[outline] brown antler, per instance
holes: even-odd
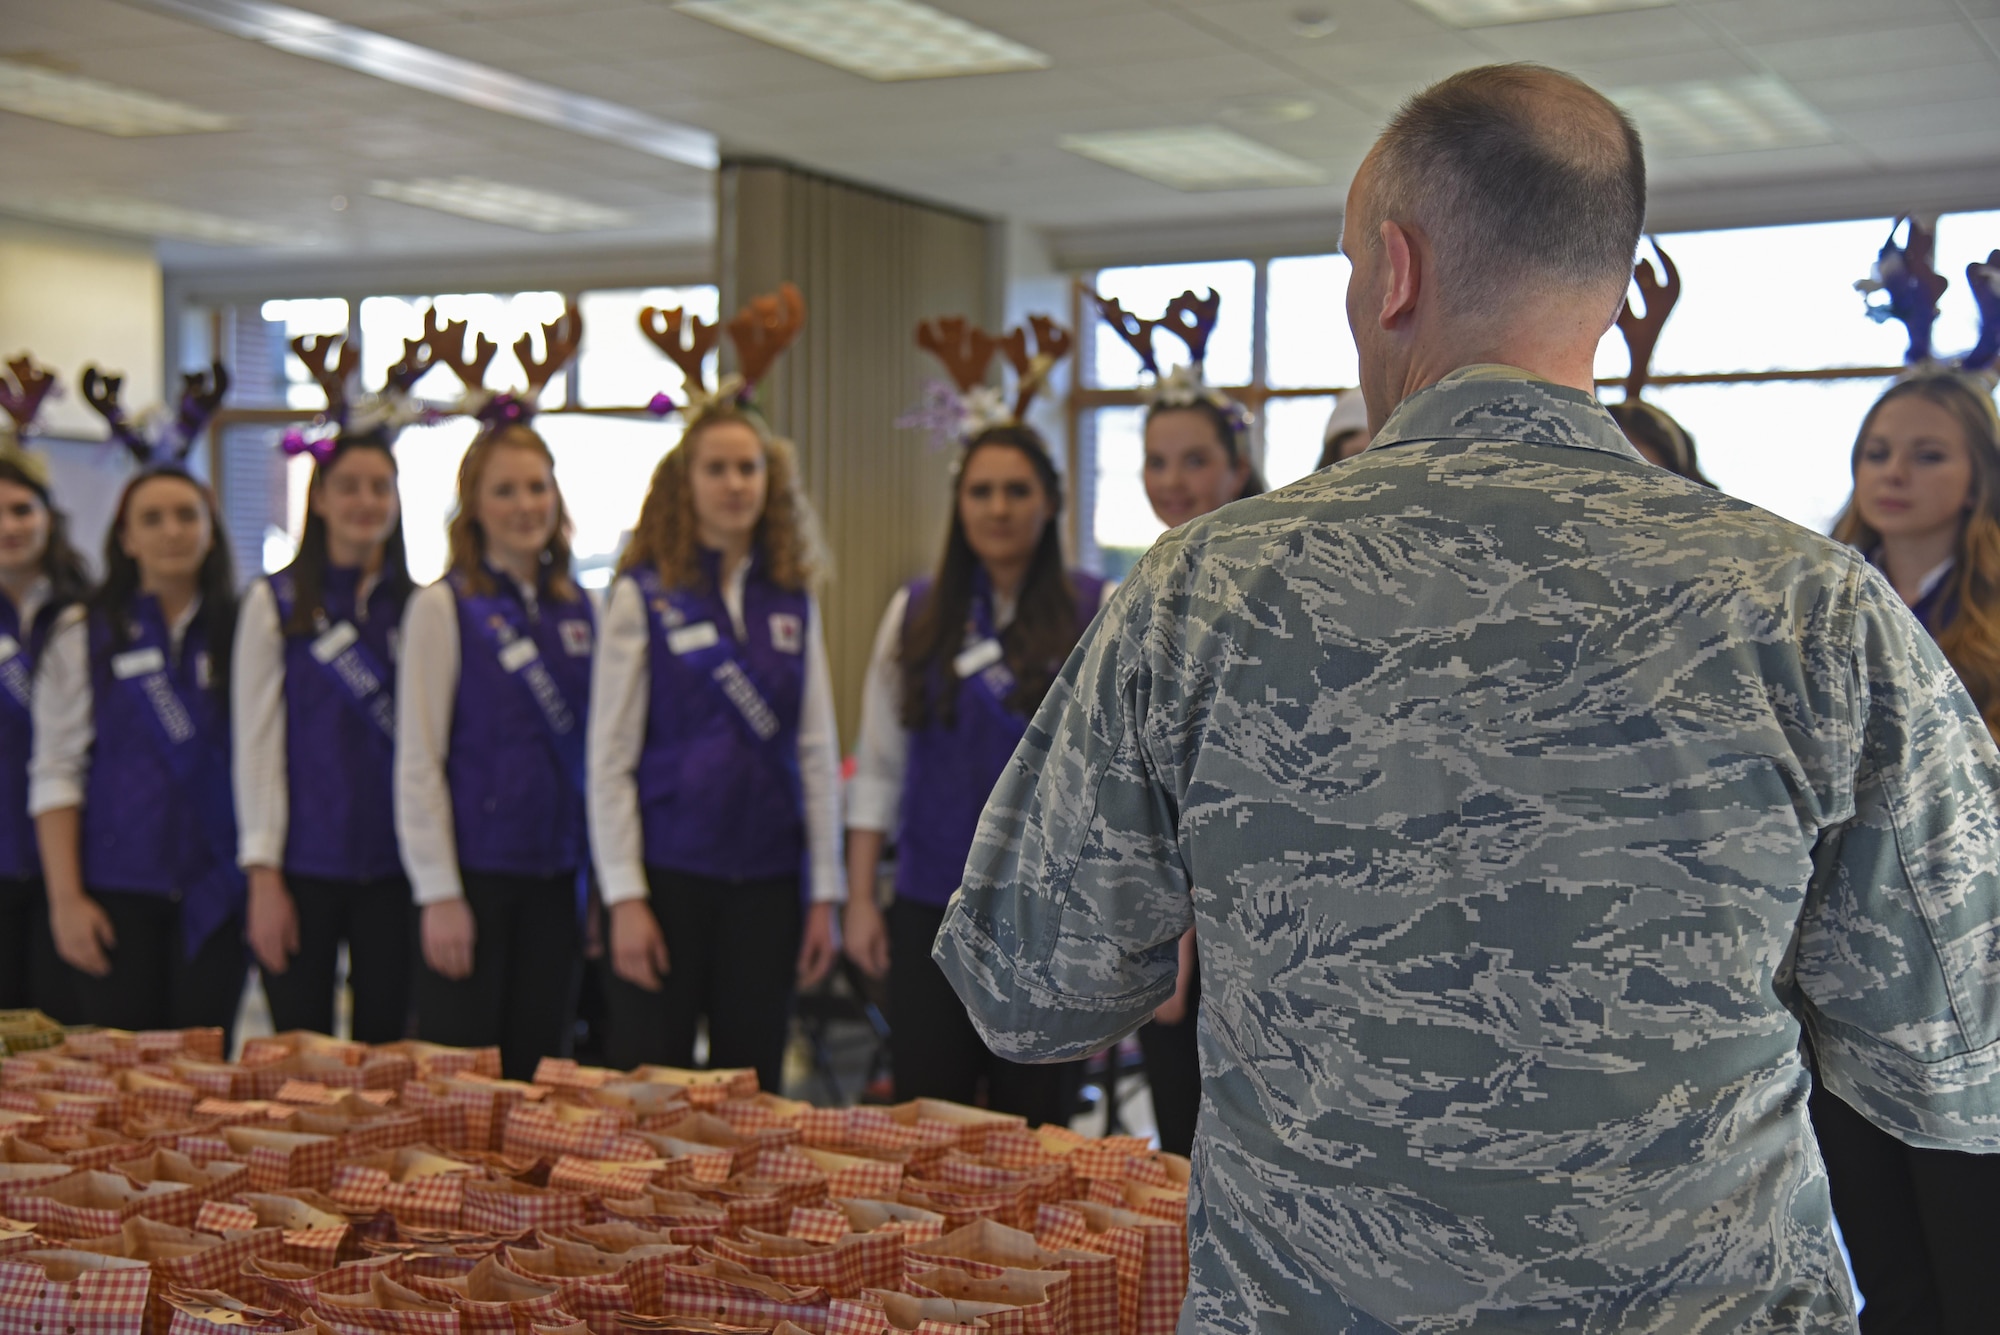
[[[779,355],[794,341],[803,328],[805,313],[802,295],[794,284],[785,281],[774,294],[756,297],[728,322],[728,331],[737,351],[738,368],[747,388],[757,385]]]
[[[539,363],[534,360],[532,335],[526,333],[514,344],[514,350],[526,374],[527,386],[525,397],[531,400],[537,399],[548,382],[578,351],[582,333],[582,321],[578,305],[570,300],[558,320],[543,324],[542,329],[546,355]]]
[[[95,365],[85,367],[81,377],[81,384],[86,401],[106,420],[112,437],[121,444],[143,465],[151,459],[151,444],[131,427],[118,401],[123,383],[123,375],[105,375]]]
[[[917,347],[934,354],[945,366],[962,396],[984,383],[989,365],[998,346],[995,339],[960,316],[950,316],[919,323],[916,332]]]
[[[1654,250],[1661,263],[1664,281],[1656,274],[1650,261],[1641,259],[1634,269],[1634,280],[1645,302],[1644,316],[1635,312],[1628,297],[1615,321],[1627,345],[1629,357],[1628,375],[1624,383],[1626,400],[1637,400],[1649,376],[1651,359],[1665,322],[1681,295],[1682,285],[1677,269],[1668,255],[1654,241]]]
[[[408,394],[419,380],[437,363],[437,352],[423,336],[417,339],[405,339],[403,356],[388,368],[384,382],[384,392],[396,394]]]
[[[499,347],[482,333],[477,335],[473,344],[474,354],[470,360],[465,357],[467,324],[462,320],[439,324],[438,313],[434,307],[425,312],[423,341],[431,350],[435,359],[449,367],[467,391],[476,391],[484,388],[484,378]]]
[[[688,316],[683,307],[663,310],[648,306],[640,311],[639,324],[641,332],[663,352],[683,373],[688,389],[704,388],[704,365],[707,354],[717,346],[721,336],[720,326],[706,323],[699,316]],[[687,343],[683,343],[683,328],[687,329]]]
[[[329,416],[338,419],[344,417],[347,397],[346,384],[359,365],[359,350],[342,333],[323,336],[299,336],[289,341],[291,348],[321,387],[326,397]],[[337,360],[331,357],[336,346],[340,350]]]
[[[1206,347],[1217,323],[1221,298],[1217,291],[1211,287],[1206,298],[1197,298],[1192,290],[1185,291],[1170,303],[1159,323],[1171,330],[1187,346],[1191,362],[1198,365],[1204,362]]]
[[[0,405],[14,421],[18,430],[24,432],[35,417],[42,403],[53,390],[57,382],[54,373],[39,368],[28,354],[24,353],[6,363],[12,377],[12,384],[0,376]]]
[[[1007,332],[999,345],[1017,374],[1017,386],[1013,414],[1015,421],[1024,420],[1029,406],[1046,383],[1050,372],[1071,350],[1073,343],[1070,333],[1045,315],[1030,315],[1030,322],[1035,341],[1034,354],[1030,354],[1027,345],[1028,328],[1018,326]]]
[[[1116,299],[1107,300],[1095,292],[1086,289],[1106,322],[1111,325],[1137,354],[1145,370],[1157,378],[1159,371],[1152,344],[1153,330],[1164,321],[1142,319],[1124,310]]]

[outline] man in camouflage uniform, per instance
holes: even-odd
[[[1889,586],[1853,551],[1641,461],[1591,394],[1592,356],[1629,275],[1645,194],[1637,135],[1608,102],[1553,71],[1515,65],[1459,74],[1406,105],[1357,176],[1346,217],[1350,310],[1376,439],[1359,458],[1173,530],[1141,562],[1068,664],[993,797],[935,951],[994,1051],[1019,1061],[1072,1059],[1129,1034],[1172,989],[1177,937],[1195,925],[1205,992],[1200,1022],[1204,1091],[1190,1209],[1192,1276],[1183,1332],[1852,1331],[1854,1316],[1807,1114],[1802,1025],[1828,1088],[1908,1144],[2000,1148],[2000,905],[1995,822],[2000,758],[1957,679]]]

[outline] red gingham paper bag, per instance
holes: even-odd
[[[812,1106],[801,1101],[786,1099],[770,1093],[760,1093],[752,1097],[726,1100],[714,1107],[713,1114],[726,1122],[740,1134],[756,1136],[778,1133],[768,1138],[771,1143],[796,1143],[800,1137],[798,1120]]]
[[[114,1163],[110,1168],[140,1186],[161,1182],[175,1182],[188,1186],[201,1202],[227,1198],[250,1186],[246,1165],[228,1160],[212,1160],[198,1167],[191,1157],[172,1149],[156,1149],[146,1157]]]
[[[744,1175],[704,1190],[703,1195],[721,1205],[728,1212],[733,1230],[755,1228],[774,1233],[781,1232],[793,1207],[820,1203],[825,1198],[823,1179],[797,1183],[778,1182]]]
[[[517,1105],[508,1113],[502,1135],[502,1153],[516,1157],[573,1155],[592,1158],[607,1158],[628,1128],[628,1118],[618,1110],[551,1100]]]
[[[337,1204],[323,1197],[320,1205],[292,1195],[257,1193],[245,1193],[224,1209],[248,1211],[253,1221],[250,1228],[280,1228],[284,1243],[283,1260],[331,1269],[348,1253],[358,1250],[353,1228],[346,1218],[323,1207]],[[239,1222],[229,1223],[230,1230],[239,1230],[244,1226]],[[203,1218],[208,1218],[209,1205],[203,1206]]]
[[[229,1126],[275,1126],[296,1111],[292,1106],[268,1100],[229,1100],[217,1098],[206,1098],[196,1105],[195,1116],[206,1132]]]
[[[406,1282],[410,1288],[428,1298],[449,1303],[458,1310],[462,1335],[515,1335],[519,1328],[538,1323],[559,1323],[569,1320],[558,1286],[534,1281],[501,1266],[491,1255],[483,1259],[465,1276],[453,1278],[431,1278],[412,1275]]]
[[[1127,1176],[1132,1158],[1151,1154],[1146,1142],[1130,1137],[1109,1137],[1098,1141],[1088,1141],[1073,1152],[1064,1156],[1074,1176],[1080,1179],[1115,1179]]]
[[[856,1297],[863,1288],[891,1288],[900,1282],[903,1271],[903,1244],[900,1236],[887,1232],[870,1234],[850,1233],[834,1242],[823,1244],[746,1229],[740,1241],[719,1237],[710,1247],[716,1257],[729,1260],[766,1277],[794,1287],[822,1288],[835,1297]]]
[[[1074,1201],[1040,1207],[1036,1236],[1044,1247],[1104,1252],[1112,1256],[1119,1270],[1121,1326],[1124,1335],[1171,1335],[1177,1326],[1188,1282],[1188,1254],[1184,1228],[1152,1217],[1089,1202]]]
[[[1121,1335],[1119,1274],[1112,1256],[1078,1249],[1052,1249],[1041,1246],[1032,1234],[984,1219],[929,1243],[909,1246],[905,1256],[912,1271],[936,1264],[965,1269],[977,1277],[994,1278],[997,1270],[1059,1270],[1071,1275],[1071,1291],[1069,1317],[1073,1335]]]
[[[141,1335],[152,1272],[146,1264],[94,1253],[54,1250],[20,1252],[0,1259],[0,1335]]]
[[[293,1079],[280,1086],[273,1101],[289,1105],[315,1107],[339,1104],[349,1099],[358,1099],[378,1108],[385,1108],[397,1101],[398,1091],[391,1090],[336,1088],[315,1082]]]
[[[1187,1208],[1186,1190],[1156,1187],[1129,1180],[1111,1181],[1099,1179],[1089,1182],[1088,1198],[1093,1202],[1129,1210],[1168,1222],[1184,1224]]]
[[[627,1114],[639,1129],[653,1130],[691,1112],[678,1087],[622,1078],[591,1092],[587,1099],[595,1105],[615,1109]]]
[[[968,1331],[993,1331],[985,1318],[995,1315],[1012,1319],[1015,1309],[1006,1304],[969,1302],[937,1298],[923,1298],[898,1291],[870,1291],[858,1299],[834,1299],[830,1304],[825,1335],[901,1335],[905,1332],[915,1332],[919,1335],[964,1335]]]
[[[420,1082],[414,1082],[406,1086],[399,1099],[399,1109],[419,1116],[422,1143],[457,1152],[473,1148],[485,1149],[485,1125],[477,1119],[487,1114],[469,1109],[465,1103]],[[478,1146],[473,1145],[475,1125],[478,1129]]]
[[[159,1182],[140,1187],[121,1175],[93,1169],[9,1198],[8,1212],[34,1225],[46,1236],[66,1238],[97,1237],[119,1231],[126,1220],[143,1215],[179,1226],[192,1223],[201,1203],[200,1196],[181,1183]]]
[[[846,1214],[837,1208],[825,1207],[795,1207],[789,1217],[786,1228],[786,1236],[822,1244],[834,1242],[851,1232]]]
[[[643,1193],[651,1184],[654,1176],[665,1168],[665,1160],[646,1160],[620,1162],[581,1158],[564,1154],[550,1171],[548,1183],[550,1190],[592,1196],[632,1197]]]
[[[379,1272],[371,1276],[370,1287],[366,1293],[344,1294],[321,1291],[311,1313],[338,1335],[460,1335],[459,1313],[452,1305],[431,1300]]]
[[[894,1106],[886,1110],[891,1119],[901,1124],[920,1126],[927,1123],[950,1129],[964,1153],[976,1155],[982,1153],[987,1135],[994,1130],[1025,1127],[1025,1118],[1016,1115],[999,1113],[935,1099],[918,1099]]]
[[[249,1299],[257,1295],[259,1287],[241,1274],[244,1263],[255,1257],[276,1256],[283,1244],[278,1230],[258,1230],[228,1238],[169,1226],[147,1219],[130,1219],[117,1234],[72,1242],[72,1248],[148,1263],[154,1273],[146,1317],[149,1331],[164,1331],[172,1315],[164,1299],[169,1287],[224,1290]]]
[[[374,1045],[373,1054],[402,1056],[412,1062],[415,1080],[429,1081],[461,1074],[477,1074],[498,1079],[503,1068],[498,1047],[465,1048],[453,1047],[416,1040],[407,1040],[394,1043]]]
[[[251,1072],[239,1066],[206,1062],[187,1057],[169,1060],[167,1067],[176,1081],[194,1090],[202,1097],[230,1101],[246,1100],[252,1097],[257,1082]]]
[[[660,1145],[670,1157],[698,1152],[703,1149],[731,1153],[734,1173],[748,1171],[758,1155],[767,1145],[767,1139],[758,1133],[743,1133],[713,1114],[696,1112],[680,1118],[658,1131],[642,1136],[649,1143]]]
[[[1015,1171],[955,1156],[948,1156],[926,1171],[927,1181],[918,1184],[934,1190],[939,1186],[966,1191],[1005,1191],[1014,1194],[1019,1202],[1016,1218],[1002,1220],[1017,1227],[1032,1228],[1040,1204],[1057,1202],[1074,1195],[1074,1182],[1066,1166],[1060,1160],[1046,1167]]]
[[[947,1231],[948,1223],[944,1215],[901,1202],[853,1198],[831,1200],[828,1204],[843,1211],[853,1232],[870,1232],[893,1230],[900,1234],[907,1245],[935,1240]]]
[[[643,1064],[631,1073],[633,1080],[679,1087],[688,1103],[696,1107],[712,1107],[728,1100],[754,1097],[759,1091],[755,1069],[733,1068],[713,1070],[695,1070]]]
[[[735,1324],[767,1329],[784,1319],[814,1331],[824,1331],[830,1297],[822,1288],[788,1286],[765,1278],[729,1260],[719,1258],[698,1264],[668,1269],[660,1315],[698,1317],[724,1324]]]
[[[47,1186],[83,1171],[75,1166],[57,1162],[0,1162],[0,1210],[4,1210],[9,1200],[15,1195]]]
[[[0,1146],[16,1137],[30,1135],[46,1129],[47,1120],[37,1115],[13,1110],[0,1109]]]
[[[220,1234],[232,1231],[251,1231],[259,1226],[258,1215],[249,1206],[233,1202],[209,1201],[203,1203],[197,1215],[194,1227],[199,1231]]]
[[[590,1208],[585,1197],[535,1187],[518,1181],[469,1181],[465,1185],[461,1223],[465,1229],[503,1235],[518,1235],[539,1229],[555,1229],[589,1222]]]
[[[255,1256],[243,1264],[245,1278],[262,1283],[264,1293],[261,1299],[281,1308],[296,1318],[303,1318],[325,1291],[350,1295],[369,1292],[373,1278],[378,1273],[400,1281],[404,1273],[402,1256],[386,1255],[351,1261],[331,1269],[321,1270],[314,1267]]]
[[[561,1230],[538,1234],[538,1242],[545,1247],[556,1241],[577,1242],[614,1256],[641,1251],[668,1254],[670,1263],[681,1263],[688,1259],[689,1246],[674,1238],[670,1230],[646,1228],[623,1222],[571,1226]]]
[[[702,1245],[731,1226],[727,1210],[687,1193],[655,1190],[642,1196],[628,1199],[608,1197],[604,1201],[608,1224],[626,1224],[666,1232],[673,1243]]]
[[[472,1148],[499,1151],[504,1147],[506,1122],[513,1109],[525,1102],[538,1102],[550,1095],[547,1089],[519,1082],[468,1074],[429,1083],[430,1089],[467,1107],[467,1133]]]
[[[367,1044],[304,1030],[295,1030],[268,1036],[246,1039],[239,1062],[246,1067],[264,1067],[304,1053],[331,1059],[348,1065],[359,1066],[369,1055],[370,1050]]]
[[[27,1222],[0,1217],[0,1256],[41,1248],[43,1244]]]
[[[571,1059],[544,1057],[539,1061],[531,1082],[539,1086],[574,1091],[592,1091],[626,1077],[623,1072],[605,1068],[583,1066]]]
[[[64,1162],[79,1168],[102,1169],[115,1162],[144,1156],[150,1150],[150,1146],[107,1128],[91,1127],[75,1131],[49,1131],[25,1138],[26,1143],[40,1146],[54,1153]]]
[[[908,1178],[899,1199],[903,1203],[936,1213],[944,1217],[947,1231],[982,1218],[991,1218],[1010,1223],[1017,1221],[1020,1202],[1019,1193],[1005,1190],[979,1191],[955,1189],[945,1184]]]
[[[802,1147],[789,1151],[809,1161],[826,1179],[828,1195],[836,1197],[853,1198],[893,1199],[900,1191],[904,1176],[904,1168],[900,1163],[840,1153],[820,1148]]]
[[[165,1302],[171,1313],[165,1335],[286,1335],[296,1329],[296,1322],[281,1310],[262,1308],[222,1291],[170,1288],[165,1295]]]
[[[340,1158],[356,1157],[419,1143],[422,1138],[423,1121],[415,1112],[392,1111],[372,1105],[353,1091],[347,1091],[342,1101],[330,1106],[301,1108],[285,1121],[285,1129],[301,1133],[335,1136],[339,1141]]]
[[[178,1081],[153,1075],[135,1068],[119,1072],[115,1077],[116,1087],[121,1098],[121,1112],[127,1116],[140,1111],[157,1118],[184,1123],[191,1119],[194,1107],[203,1095],[192,1087]]]
[[[247,1189],[272,1192],[286,1187],[327,1188],[338,1161],[340,1146],[338,1138],[250,1126],[230,1126],[211,1135],[182,1137],[180,1149],[198,1162],[219,1158],[248,1165]]]
[[[17,1089],[0,1090],[0,1109],[25,1113],[44,1118],[49,1127],[57,1131],[75,1131],[85,1127],[115,1124],[121,1109],[117,1096],[74,1094],[61,1090],[35,1089]]]
[[[960,1268],[942,1266],[909,1273],[906,1282],[909,1291],[920,1296],[1009,1304],[1016,1309],[1012,1317],[996,1313],[986,1318],[997,1332],[1018,1331],[1022,1335],[1073,1335],[1069,1318],[1071,1281],[1067,1272],[1029,1271],[988,1267],[984,1276],[975,1276]]]
[[[553,1243],[547,1248],[504,1247],[498,1255],[504,1266],[532,1281],[555,1285],[561,1294],[563,1309],[589,1325],[593,1335],[619,1335],[617,1316],[658,1303],[658,1265],[628,1270],[628,1261],[582,1245]],[[636,1290],[650,1287],[653,1291],[642,1294]]]

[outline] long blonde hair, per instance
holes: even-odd
[[[809,591],[823,578],[827,565],[815,514],[800,485],[795,453],[789,442],[776,438],[757,413],[722,407],[703,414],[686,429],[680,441],[662,457],[655,469],[631,540],[617,564],[620,575],[647,564],[653,566],[667,587],[698,588],[705,578],[699,559],[698,527],[691,484],[695,450],[703,434],[719,424],[738,422],[749,428],[761,444],[767,471],[767,489],[764,507],[753,534],[753,547],[763,558],[765,575],[776,585],[792,591]]]
[[[542,556],[548,571],[548,591],[562,601],[576,601],[581,595],[571,576],[573,525],[554,477],[554,458],[546,442],[526,425],[509,424],[483,431],[466,450],[458,470],[456,507],[447,527],[449,571],[460,576],[470,591],[477,596],[490,596],[495,590],[484,561],[485,537],[476,516],[478,491],[484,472],[494,453],[501,448],[520,448],[536,454],[548,464],[556,501],[556,525]]]
[[[1945,598],[1950,618],[1933,632],[1940,649],[1956,671],[1996,739],[2000,739],[2000,417],[1989,395],[1957,373],[1918,375],[1895,384],[1876,401],[1861,424],[1849,463],[1853,472],[1876,415],[1884,405],[1901,398],[1917,397],[1951,414],[1964,432],[1972,465],[1968,512],[1961,528]],[[1867,552],[1881,544],[1881,535],[1863,520],[1851,498],[1834,525],[1833,537]]]

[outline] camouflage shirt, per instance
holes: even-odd
[[[1203,1098],[1190,1205],[1192,1276],[1183,1332],[1851,1331],[1855,1323],[1807,1110],[1802,1025],[1829,1088],[1909,1144],[2000,1149],[2000,856],[1995,826],[2000,757],[1956,677],[1886,582],[1853,550],[1642,462],[1591,397],[1514,372],[1474,367],[1407,400],[1363,456],[1170,531],[1143,559],[1077,650],[994,793],[935,952],[995,1052],[1026,1061],[1076,1057],[1131,1032],[1172,989],[1177,936],[1198,928]]]

